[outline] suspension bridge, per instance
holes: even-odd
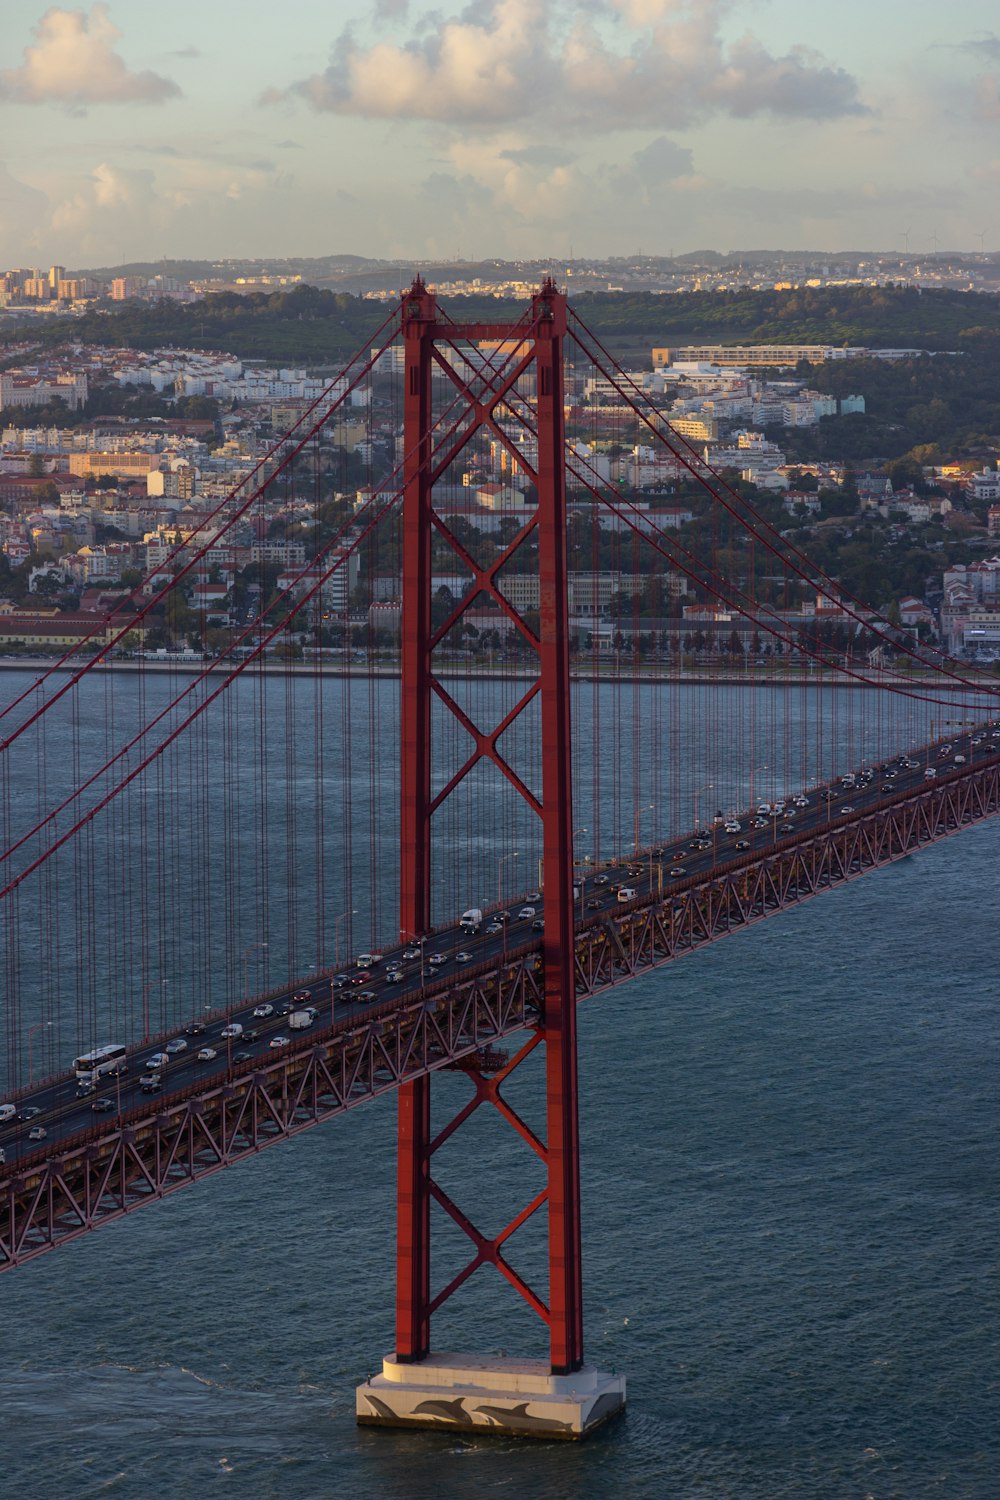
[[[143,580],[71,651],[41,670],[0,672],[0,892],[5,997],[0,1122],[0,1270],[9,1270],[388,1091],[398,1094],[397,1272],[395,1349],[357,1394],[358,1421],[576,1438],[623,1408],[625,1379],[589,1367],[583,1349],[576,1004],[992,816],[1000,809],[1000,726],[993,680],[908,637],[812,565],[781,524],[780,504],[754,500],[674,431],[661,395],[621,368],[552,282],[513,321],[457,322],[418,278],[358,355],[281,437],[246,437],[245,478],[215,499],[199,497],[177,512]],[[510,1359],[435,1350],[432,1316],[488,1267],[538,1316],[545,1357]],[[496,1111],[525,1155],[526,1200],[504,1223],[451,1195],[439,1154],[482,1109]],[[466,1103],[444,1116],[430,1081],[443,1071],[468,1082]],[[539,1119],[510,1103],[509,1080],[520,1069],[535,1079]],[[457,1230],[469,1253],[442,1267],[440,1225]]]

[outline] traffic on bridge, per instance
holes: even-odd
[[[0,1172],[13,1173],[27,1161],[43,1159],[58,1150],[60,1141],[89,1130],[101,1136],[116,1128],[117,1117],[144,1104],[151,1110],[196,1086],[209,1091],[234,1070],[274,1061],[276,1054],[307,1048],[337,1025],[354,1025],[391,999],[401,1006],[443,980],[457,986],[468,973],[502,965],[509,954],[541,947],[545,894],[538,888],[498,907],[470,908],[466,919],[384,951],[359,955],[351,966],[305,979],[261,998],[249,996],[224,1012],[194,1017],[181,1031],[156,1037],[107,1061],[107,1071],[92,1079],[87,1069],[69,1070],[0,1104]],[[965,769],[1000,763],[1000,719],[966,727],[949,738],[783,798],[742,809],[716,809],[686,835],[595,867],[579,864],[574,892],[578,932],[585,931],[598,915],[666,896],[679,887],[706,878],[741,857],[749,860],[779,846],[810,839],[827,826],[851,824],[888,803]],[[93,1043],[114,1050],[108,1037]]]

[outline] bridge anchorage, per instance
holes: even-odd
[[[383,1360],[382,1373],[357,1388],[357,1422],[377,1426],[478,1429],[509,1435],[577,1440],[625,1407],[625,1379],[590,1367],[584,1360],[581,1249],[564,420],[563,345],[567,329],[566,298],[547,281],[519,325],[457,324],[439,314],[435,296],[417,279],[403,301],[402,326],[405,359],[402,652],[401,861],[400,918],[403,941],[429,931],[432,815],[483,759],[491,763],[541,819],[544,868],[543,1008],[537,1031],[499,1070],[497,1053],[480,1053],[467,1068],[476,1095],[442,1131],[431,1133],[430,1074],[401,1085],[398,1103],[396,1349]],[[433,1180],[433,1154],[486,1102],[495,1108],[543,1164],[545,1185],[498,1234],[487,1238]],[[528,470],[537,490],[537,507],[497,560],[483,569],[433,510],[433,484],[476,434],[485,430]],[[500,608],[537,654],[538,673],[512,711],[489,733],[475,726],[432,667],[434,648],[482,594]],[[492,1265],[548,1327],[549,1361],[431,1351],[431,1317],[482,1265]],[[501,1089],[514,1070],[540,1047],[544,1049],[547,1138],[543,1144],[506,1101]],[[542,1297],[508,1264],[503,1249],[516,1230],[544,1207],[548,1215],[548,1296]],[[432,628],[431,538],[437,531],[476,583],[439,628]],[[541,798],[537,797],[506,761],[498,741],[539,699],[542,747]],[[471,1240],[473,1256],[442,1290],[431,1295],[431,1203],[436,1203]],[[432,706],[457,719],[476,746],[463,768],[435,795],[431,782]],[[530,556],[536,546],[540,605],[537,628],[514,607],[500,586],[501,568],[516,554]],[[456,390],[464,414],[443,438],[436,430],[434,379],[440,371]],[[532,440],[527,457],[494,415],[500,405],[518,408]],[[442,355],[486,342],[498,345],[506,357],[499,370],[488,360],[449,360]]]

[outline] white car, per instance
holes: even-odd
[[[528,919],[533,918],[536,914],[536,908],[532,905],[526,905],[519,910],[518,915],[518,919]]]
[[[289,1038],[282,1036],[275,1036],[270,1041],[268,1046],[272,1049],[277,1049],[285,1047],[289,1045]]]
[[[202,1061],[210,1061],[217,1057],[217,1053],[216,1049],[210,1047],[206,1047],[199,1050],[197,1054],[197,1060]]]
[[[28,1134],[28,1139],[32,1141],[37,1141],[45,1139],[47,1135],[47,1129],[41,1125],[37,1125],[32,1127]]]
[[[466,950],[462,950],[457,952],[455,956],[456,962],[463,963],[474,962],[474,955],[470,952]]]
[[[0,1124],[14,1118],[16,1112],[16,1106],[12,1104],[4,1104],[0,1106]]]
[[[252,1013],[255,1018],[264,1018],[272,1016],[274,1012],[273,1004],[265,1003],[255,1007]]]
[[[446,963],[448,959],[448,955],[444,953],[436,953],[429,956],[427,961],[430,966],[434,967],[438,967]]]
[[[178,1054],[187,1050],[187,1041],[181,1038],[175,1038],[166,1044],[166,1052],[171,1055]]]
[[[741,825],[738,821],[732,820],[724,823],[724,831],[726,834],[733,835],[740,833],[742,830]]]
[[[169,1055],[165,1052],[161,1052],[152,1055],[145,1063],[145,1067],[148,1072],[155,1072],[167,1066],[170,1062]]]

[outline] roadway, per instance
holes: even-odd
[[[129,1049],[127,1073],[102,1079],[93,1092],[82,1094],[70,1073],[23,1091],[15,1100],[18,1116],[0,1125],[0,1144],[8,1166],[28,1154],[49,1153],[63,1139],[103,1124],[111,1131],[120,1113],[145,1103],[155,1110],[156,1094],[142,1090],[148,1060],[172,1041],[185,1043],[160,1073],[163,1098],[202,1082],[208,1088],[237,1063],[280,1056],[280,1037],[293,1046],[330,1024],[363,1019],[373,1006],[419,992],[432,978],[460,975],[484,964],[501,962],[506,951],[540,938],[544,904],[540,892],[530,892],[505,909],[485,912],[482,928],[472,935],[454,924],[435,930],[420,943],[387,948],[367,970],[357,964],[338,973],[315,976],[265,999],[249,999],[220,1014]],[[929,768],[940,773],[1000,756],[1000,719],[857,773],[853,787],[842,778],[788,798],[766,811],[750,808],[734,816],[738,829],[716,816],[682,839],[595,867],[578,867],[578,925],[616,905],[621,886],[639,898],[663,894],[692,877],[702,877],[738,857],[765,853],[767,848],[875,810],[888,799],[930,784]],[[288,1014],[308,1006],[318,1011],[312,1028],[289,1030]],[[222,1031],[233,1022],[243,1027],[243,1036],[226,1038]],[[43,1139],[31,1141],[28,1133],[37,1126],[46,1131]],[[200,1061],[197,1053],[211,1047],[216,1057]],[[394,965],[403,975],[398,981],[388,977]]]

